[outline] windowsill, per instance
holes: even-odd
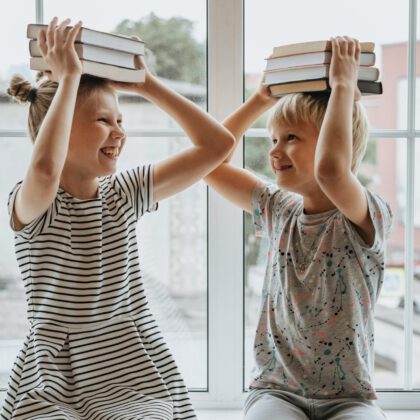
[[[242,410],[196,410],[197,418],[200,420],[243,420],[243,414]],[[388,420],[418,420],[420,417],[420,410],[410,410],[404,411],[400,410],[396,411],[392,410],[385,410],[386,415]]]

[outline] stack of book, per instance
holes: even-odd
[[[324,40],[292,44],[275,47],[272,54],[268,57],[265,71],[264,84],[268,86],[272,96],[279,97],[289,93],[304,92],[327,92],[331,90],[328,82],[329,76],[329,66],[331,61],[332,51],[331,42]],[[361,42],[360,66],[358,76],[358,87],[363,95],[382,93],[382,85],[379,81],[379,69],[374,67],[375,61],[374,42]]]
[[[145,69],[136,69],[134,61],[135,55],[144,55],[144,42],[123,36],[98,31],[82,27],[79,31],[75,41],[75,49],[81,61],[83,68],[83,73],[122,82],[144,82],[145,78]],[[47,30],[47,25],[41,24],[29,24],[27,27],[27,37],[29,38],[30,66],[32,70],[46,71],[50,70],[44,60],[38,46],[37,39],[41,29]],[[64,31],[68,31],[71,27],[67,27]]]

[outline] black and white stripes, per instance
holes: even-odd
[[[60,189],[55,200],[43,215],[16,234],[16,253],[26,290],[31,330],[17,358],[10,379],[9,387],[1,419],[81,419],[85,420],[132,419],[196,419],[185,386],[172,357],[149,310],[141,278],[136,237],[136,222],[144,213],[156,210],[157,204],[153,204],[152,167],[146,166],[100,179],[98,198],[79,201]],[[14,199],[20,184],[10,194],[9,211],[13,208]]]

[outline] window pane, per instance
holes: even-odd
[[[60,20],[68,17],[72,19],[72,23],[82,19],[84,27],[127,35],[136,35],[145,41],[145,45],[150,51],[146,52],[146,60],[148,67],[160,77],[171,87],[203,107],[206,107],[206,26],[207,16],[205,0],[194,1],[182,0],[175,3],[170,1],[144,1],[140,3],[129,0],[120,0],[117,8],[112,0],[96,0],[87,2],[83,0],[75,0],[71,2],[60,2],[45,0],[44,14],[46,23],[54,16],[58,16]],[[167,126],[167,121],[171,121],[171,127],[177,126],[175,122],[159,111],[154,110],[152,115],[140,112],[136,114],[135,119],[127,118],[125,124],[126,128],[143,128]],[[128,97],[125,101],[127,105],[132,101],[137,102],[136,98]],[[162,120],[153,118],[162,114]]]
[[[395,98],[399,79],[407,76],[408,8],[408,0],[397,2],[383,2],[379,0],[347,0],[339,2],[332,0],[288,2],[286,7],[276,0],[263,0],[259,1],[245,0],[245,58],[246,90],[247,94],[254,89],[258,80],[258,76],[265,67],[264,58],[270,55],[274,46],[297,42],[326,39],[338,35],[346,35],[353,36],[363,41],[375,41],[376,65],[380,70],[385,94],[364,99],[368,104],[367,108],[372,128],[381,129],[397,129],[397,118],[400,113]],[[406,113],[401,117],[406,128]],[[407,94],[405,90],[402,100],[407,102]],[[371,108],[379,110],[373,116]],[[380,10],[380,19],[376,18]]]
[[[3,58],[0,61],[0,128],[9,129],[20,129],[26,126],[26,106],[16,107],[12,100],[6,93],[11,76],[16,73],[22,74],[29,80],[33,80],[34,73],[29,70],[29,57],[28,42],[26,38],[26,27],[27,23],[35,21],[35,1],[21,0],[17,0],[12,2],[8,2],[6,7],[3,6],[0,16],[0,37],[2,41],[0,44],[0,56]]]
[[[385,278],[383,288],[376,307],[375,334],[375,384],[377,388],[403,388],[404,370],[404,318],[403,314],[404,298],[404,271],[405,193],[406,141],[402,139],[370,139],[366,154],[358,176],[361,182],[371,190],[377,192],[390,204],[394,219],[392,231],[387,241]],[[245,382],[244,386],[247,387],[249,374],[253,364],[253,343],[264,276],[268,243],[266,239],[256,237],[250,215],[246,214],[245,230]],[[273,180],[267,161],[267,152],[270,145],[268,139],[260,138],[246,138],[246,164],[247,168],[258,173],[263,178]]]
[[[19,270],[17,264],[14,249],[14,235],[9,226],[7,207],[8,196],[10,191],[25,172],[30,159],[31,148],[29,139],[17,138],[0,138],[1,144],[4,151],[0,159],[0,165],[7,176],[0,184],[0,230],[1,234],[0,249],[0,317],[1,321],[0,326],[0,387],[6,387],[9,374],[18,352],[29,329],[29,324],[27,320],[25,293]]]
[[[416,389],[420,389],[420,359],[418,356],[420,353],[420,163],[420,140],[416,138],[415,161],[416,165],[415,170],[414,193],[415,197],[414,206],[414,283],[413,287],[414,291],[414,316],[413,325],[414,329],[413,344],[413,387]]]
[[[188,387],[192,389],[207,389],[207,202],[206,185],[201,182],[183,192],[161,202],[158,211],[147,215],[139,222],[138,235],[140,259],[146,292],[159,326],[173,353]],[[127,140],[126,149],[121,157],[120,169],[131,168],[142,162],[154,162],[176,153],[191,144],[187,138],[131,138]]]

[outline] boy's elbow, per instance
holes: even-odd
[[[315,178],[319,183],[339,180],[340,179],[351,171],[350,167],[343,162],[339,160],[333,160],[329,159],[328,161],[324,161],[318,162],[315,166]]]
[[[236,141],[235,138],[229,131],[225,130],[225,132],[222,139],[220,137],[218,143],[220,146],[217,151],[218,158],[219,157],[225,159],[234,149]]]

